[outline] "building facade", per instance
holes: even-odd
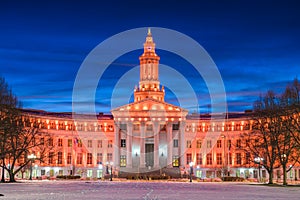
[[[39,140],[49,141],[42,136],[45,132],[53,138],[49,145],[54,147],[45,162],[33,161],[33,177],[55,177],[59,175],[79,175],[86,178],[101,178],[112,170],[114,174],[118,175],[125,172],[136,173],[155,171],[163,169],[177,169],[181,175],[188,174],[190,169],[189,163],[193,163],[193,171],[195,176],[201,178],[213,178],[227,175],[248,178],[259,178],[258,165],[250,161],[249,156],[243,149],[245,142],[241,137],[242,133],[251,131],[252,125],[247,113],[228,113],[226,119],[222,119],[215,115],[206,114],[202,115],[196,114],[188,114],[188,110],[168,103],[164,101],[165,92],[164,87],[159,84],[159,62],[160,58],[155,51],[155,45],[152,35],[149,29],[144,46],[144,53],[139,57],[140,63],[140,76],[139,85],[134,90],[134,102],[111,110],[112,115],[98,114],[96,122],[92,116],[82,115],[74,119],[71,113],[54,113],[32,110],[24,110],[24,117],[28,118],[31,123],[38,122],[41,133]],[[300,169],[296,167],[289,172],[291,179],[300,178]],[[261,168],[261,177],[268,178],[267,171]],[[283,176],[277,169],[274,176],[280,180]],[[21,172],[28,176],[29,170]],[[39,158],[39,152],[32,152]],[[18,177],[23,176],[19,173]]]

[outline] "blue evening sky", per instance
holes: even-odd
[[[251,108],[254,101],[269,89],[279,92],[283,90],[287,83],[300,76],[300,3],[296,1],[205,1],[177,1],[171,0],[159,1],[155,0],[147,1],[117,1],[113,0],[107,1],[14,1],[5,0],[0,2],[0,76],[4,77],[15,93],[23,103],[23,107],[49,111],[66,112],[72,111],[72,90],[77,71],[85,58],[93,48],[109,37],[125,30],[142,27],[162,27],[172,29],[183,33],[191,37],[204,47],[216,64],[222,76],[227,94],[229,111],[243,111]],[[110,103],[112,91],[119,78],[126,72],[139,64],[138,56],[142,53],[141,49],[118,58],[101,79],[102,84],[96,97],[97,111],[107,113],[111,110]],[[201,78],[193,77],[194,73],[185,61],[167,52],[158,50],[162,63],[175,68],[188,78],[199,99],[199,108],[191,107],[187,108],[192,112],[196,111],[207,112],[209,108],[210,100],[205,84]],[[176,97],[167,89],[166,102],[177,103]],[[139,77],[135,77],[137,85]],[[133,89],[135,85],[127,85]]]

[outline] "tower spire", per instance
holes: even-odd
[[[151,33],[151,28],[149,26],[148,30],[148,34],[150,37]]]

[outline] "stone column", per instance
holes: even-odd
[[[145,168],[145,134],[146,126],[144,122],[141,122],[140,133],[140,168]]]
[[[181,123],[180,121],[180,125],[179,140],[179,145],[180,143],[179,150],[180,162],[180,166],[183,167],[186,165],[186,160],[185,149],[186,145],[184,133],[185,133],[185,124],[186,124],[183,120]]]
[[[113,157],[114,162],[113,165],[117,168],[119,167],[120,155],[120,134],[119,123],[115,122],[114,137],[114,145],[113,143],[114,151]]]
[[[153,125],[154,142],[154,168],[159,168],[159,131],[160,129],[159,124],[158,122],[154,122]]]
[[[133,127],[132,123],[127,123],[127,128],[126,143],[127,143],[126,146],[127,149],[126,154],[127,154],[126,157],[126,163],[127,161],[126,166],[128,168],[132,168],[132,133],[133,135],[132,130],[132,125]]]
[[[167,129],[167,166],[172,166],[172,159],[173,143],[172,128],[172,123],[168,122],[166,127]]]

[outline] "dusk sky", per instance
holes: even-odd
[[[43,1],[7,1],[0,1],[0,76],[4,77],[25,108],[39,109],[48,111],[65,112],[72,112],[72,91],[75,78],[81,64],[90,51],[107,38],[126,30],[143,27],[161,27],[175,30],[187,35],[197,41],[209,54],[214,61],[220,72],[226,89],[229,111],[242,111],[252,108],[253,103],[258,97],[269,89],[279,92],[283,90],[287,83],[300,76],[300,3],[296,1],[157,1]],[[101,84],[100,91],[96,98],[97,111],[107,113],[111,110],[110,103],[113,88],[121,75],[139,64],[138,56],[142,54],[142,42],[141,49],[118,58],[101,79],[106,84]],[[200,108],[200,112],[207,112],[210,103],[209,96],[202,79],[193,77],[193,71],[184,60],[164,51],[157,50],[157,54],[161,57],[161,63],[175,68],[187,77],[196,93],[199,100],[199,108],[186,108],[193,112]],[[176,97],[167,90],[166,101],[176,104]],[[156,39],[155,32],[153,32],[154,42]],[[133,91],[134,85],[128,85]],[[140,81],[137,75],[136,84]]]

